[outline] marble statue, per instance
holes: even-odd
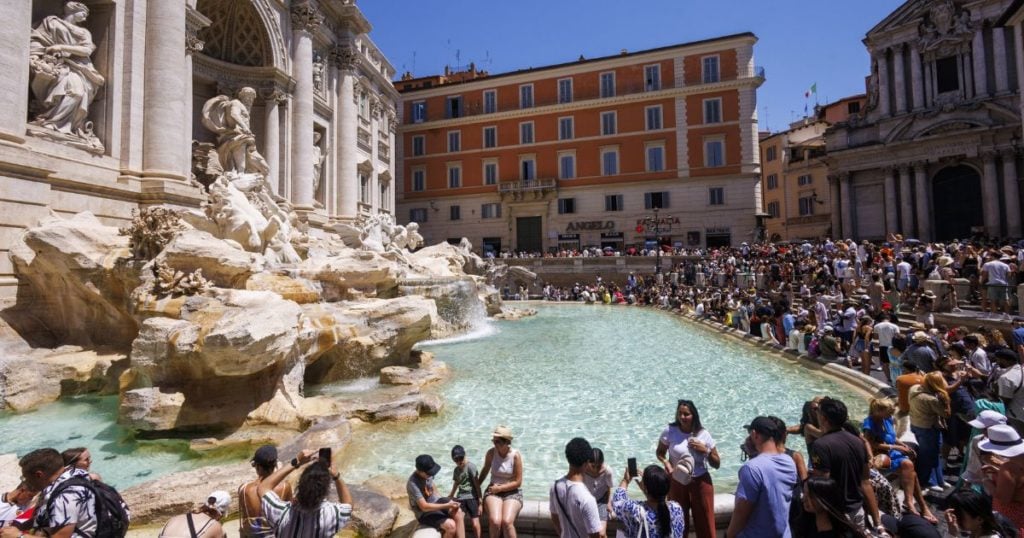
[[[244,87],[239,91],[236,100],[222,94],[210,99],[204,104],[202,112],[202,122],[205,127],[218,135],[217,151],[222,168],[226,173],[245,174],[256,174],[266,177],[269,172],[269,166],[257,149],[255,138],[250,126],[250,111],[257,94],[252,88]]]
[[[415,222],[410,222],[406,227],[407,238],[406,247],[410,250],[414,250],[423,245],[425,241],[423,236],[418,232],[419,224]]]
[[[93,124],[88,119],[90,105],[105,82],[104,78],[92,63],[91,56],[96,47],[88,30],[81,25],[89,16],[89,9],[81,2],[73,1],[65,4],[63,18],[56,16],[47,16],[31,34],[30,54],[31,90],[34,98],[33,105],[37,115],[31,124],[44,128],[44,136],[50,136],[70,142],[74,146],[97,153],[105,151],[103,145],[93,131]]]
[[[321,147],[320,142],[323,134],[318,131],[314,131],[313,158],[314,167],[313,178],[313,190],[315,198],[318,194],[322,177],[323,166],[326,158],[326,149]]]

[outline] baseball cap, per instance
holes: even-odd
[[[415,466],[418,471],[424,472],[431,476],[436,475],[441,470],[441,466],[435,462],[433,458],[429,455],[424,454],[417,456],[415,462]]]
[[[765,436],[775,438],[778,433],[775,421],[765,416],[758,416],[749,424],[744,427],[748,432],[756,432]]]
[[[269,445],[263,445],[257,449],[251,461],[253,463],[261,467],[271,467],[276,465],[278,461],[278,453],[276,447]]]
[[[455,445],[451,451],[451,456],[453,460],[459,460],[465,457],[465,449],[460,445]]]
[[[215,509],[221,514],[221,516],[227,515],[231,500],[230,494],[222,490],[218,490],[209,494],[207,498],[206,505]]]

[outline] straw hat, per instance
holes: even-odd
[[[931,290],[926,290],[926,291],[922,293],[922,297],[930,299],[934,299],[937,298],[936,294]]]
[[[913,333],[912,339],[915,343],[918,342],[928,342],[929,338],[928,334],[922,331],[917,331]]]
[[[940,256],[937,261],[937,264],[941,267],[945,267],[950,265],[953,263],[953,259],[951,257],[947,256]]]
[[[506,426],[501,425],[496,427],[496,428],[492,434],[492,438],[496,438],[505,439],[510,441],[513,440],[513,434],[511,429]]]

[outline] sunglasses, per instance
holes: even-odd
[[[495,438],[493,439],[492,440],[493,444],[498,445],[503,445],[511,443],[508,440],[500,438]]]

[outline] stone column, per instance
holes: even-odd
[[[995,76],[996,94],[1002,94],[1009,91],[1009,67],[1008,63],[1004,27],[992,27],[993,57],[993,67]]]
[[[308,3],[292,6],[291,15],[293,27],[293,76],[296,82],[292,101],[291,166],[291,201],[297,209],[312,210],[314,201],[313,182],[313,173],[314,169],[312,159],[313,150],[314,100],[312,35],[323,21],[323,17],[314,5]]]
[[[840,200],[842,211],[841,218],[843,235],[842,238],[851,238],[854,236],[853,221],[853,201],[850,188],[851,176],[850,172],[842,172],[839,174],[840,196]]]
[[[920,53],[915,46],[910,49],[911,64],[912,100],[912,109],[916,110],[922,108],[925,102],[924,97],[924,86],[922,68]]]
[[[185,53],[186,47],[186,7],[184,2],[174,1],[155,1],[147,3],[145,68],[144,79],[145,89],[143,135],[143,177],[184,180],[188,177],[187,154],[182,153],[186,146],[182,118],[192,117],[186,80],[192,78],[186,71]]]
[[[1015,149],[1008,149],[1003,152],[1001,156],[1003,163],[1003,196],[1007,222],[1007,236],[1014,238],[1020,238],[1022,234],[1018,175],[1016,163],[1017,154]]]
[[[280,170],[281,159],[280,150],[280,103],[284,101],[286,97],[280,90],[275,89],[263,93],[265,113],[265,129],[263,155],[268,164],[269,170],[267,180],[276,195],[281,195]]]
[[[913,168],[905,165],[899,168],[900,180],[900,228],[899,232],[908,238],[913,232],[914,224],[912,200],[912,181],[911,176]]]
[[[1014,41],[1015,61],[1017,69],[1017,85],[1018,91],[1024,88],[1024,23],[1019,23],[1013,27]],[[1024,99],[1018,99],[1019,103],[1019,112],[1024,119]],[[1022,303],[1020,308],[1024,309],[1024,303]]]
[[[904,44],[899,44],[893,48],[894,92],[895,90],[895,112],[898,114],[907,112],[906,88],[903,56]]]
[[[339,93],[338,98],[337,145],[335,150],[337,156],[338,208],[338,216],[343,219],[355,219],[358,214],[359,184],[357,172],[358,156],[357,147],[358,111],[357,109],[354,84],[355,80],[354,70],[358,64],[358,52],[351,43],[345,42],[338,45],[332,53],[332,60],[338,71],[338,81]]]
[[[972,42],[972,54],[973,76],[975,87],[975,96],[986,96],[989,94],[985,61],[984,36],[984,25],[983,21],[975,21],[977,26]]]
[[[889,92],[888,60],[886,50],[882,50],[877,53],[877,60],[879,83],[878,110],[884,115],[891,115],[890,105]]]
[[[899,228],[897,209],[898,209],[897,202],[896,175],[897,171],[895,167],[890,166],[885,168],[884,190],[885,216],[885,228],[887,232],[897,232]]]
[[[842,215],[840,197],[839,174],[830,174],[828,177],[829,181],[830,195],[830,204],[832,235],[833,239],[838,239],[843,236],[842,223]]]
[[[32,29],[32,2],[26,1],[5,2],[4,16],[6,28],[0,34],[0,50],[5,51],[0,56],[0,71],[6,75],[0,78],[0,94],[5,110],[0,116],[0,139],[21,143],[25,140],[30,81],[29,76],[29,54],[30,36]]]
[[[1000,210],[997,174],[997,168],[995,160],[996,154],[992,151],[987,151],[982,154],[983,165],[982,188],[982,198],[985,230],[988,235],[992,237],[998,237],[1000,234]]]
[[[929,179],[927,167],[927,162],[920,162],[915,165],[915,183],[916,195],[915,199],[916,205],[918,232],[918,238],[922,241],[930,241],[932,237],[932,218],[930,206],[930,196]]]
[[[193,125],[191,112],[193,103],[193,55],[202,51],[205,43],[198,38],[198,31],[210,25],[212,21],[192,7],[187,7],[186,12],[186,39],[185,78],[186,114],[183,119],[183,134],[185,145],[184,151],[189,163],[189,172],[191,172],[191,164],[193,133]]]

